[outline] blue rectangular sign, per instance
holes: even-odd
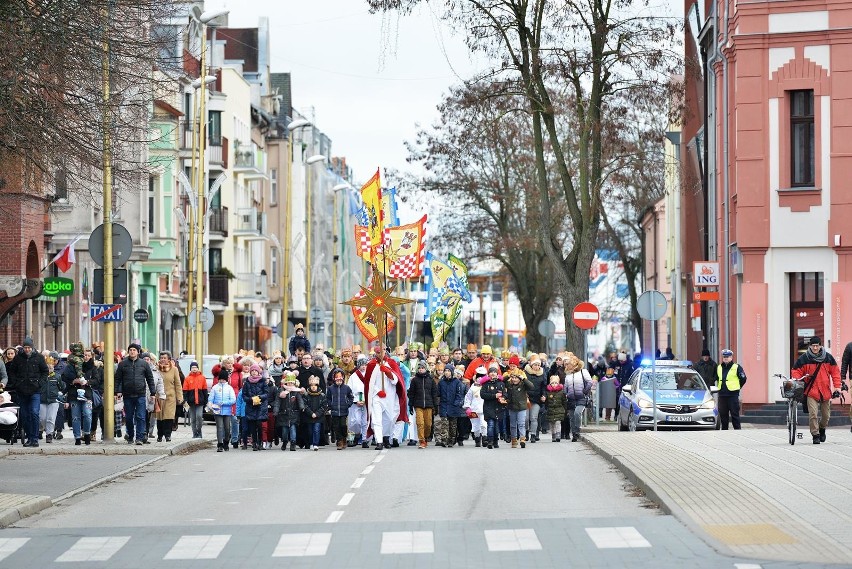
[[[118,322],[123,321],[123,309],[121,304],[92,304],[90,307],[90,317],[92,322]]]

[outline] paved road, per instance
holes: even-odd
[[[361,566],[486,567],[498,563],[542,567],[654,566],[659,567],[733,567],[754,561],[729,558],[715,552],[707,543],[671,516],[662,515],[612,466],[584,444],[542,442],[524,449],[431,448],[424,451],[408,447],[381,452],[359,449],[286,452],[210,451],[164,458],[112,483],[71,498],[0,533],[0,568],[121,566],[126,567],[198,567],[202,558],[209,567],[312,567]]]

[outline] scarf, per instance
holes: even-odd
[[[809,363],[821,363],[825,361],[826,356],[826,352],[825,348],[821,345],[820,352],[815,356],[809,347],[806,351],[807,357]]]

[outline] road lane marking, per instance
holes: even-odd
[[[651,547],[651,545],[638,531],[635,527],[607,527],[603,528],[585,528],[587,533],[599,549],[620,548],[630,548]]]
[[[353,493],[345,493],[337,505],[340,506],[345,506],[349,505],[355,494]]]
[[[130,536],[114,536],[110,537],[85,537],[81,538],[68,550],[55,560],[57,562],[77,562],[100,561],[107,561],[117,552],[130,540]]]
[[[219,555],[231,537],[230,535],[186,535],[181,537],[178,541],[164,557],[163,560],[178,559],[184,560],[197,559],[217,559]]]
[[[335,523],[340,520],[340,519],[344,513],[344,511],[333,511],[328,517],[325,521],[325,523]]]
[[[378,455],[380,456],[376,456],[372,462],[375,463],[381,462],[384,459],[385,455],[383,454]]]
[[[371,473],[373,471],[374,467],[373,465],[370,465],[366,467],[365,468],[361,473],[362,475],[366,475]]]
[[[759,564],[739,563],[735,563],[734,565],[735,569],[762,569],[762,566]]]
[[[541,550],[542,548],[534,529],[511,529],[507,530],[484,530],[485,537],[489,551],[518,551]]]
[[[15,552],[30,540],[30,538],[0,538],[0,562],[4,559]]]
[[[382,537],[381,550],[381,554],[402,554],[425,553],[434,553],[434,539],[432,531],[403,531],[399,532],[383,532]]]
[[[330,542],[332,533],[298,533],[296,534],[282,534],[272,556],[277,557],[323,556],[326,555]]]
[[[365,478],[361,477],[360,477],[355,480],[351,486],[352,489],[356,489],[361,487],[365,480]]]

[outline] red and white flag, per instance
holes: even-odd
[[[67,272],[76,261],[74,245],[81,237],[77,237],[66,245],[63,249],[58,252],[51,262],[56,264],[61,272]]]

